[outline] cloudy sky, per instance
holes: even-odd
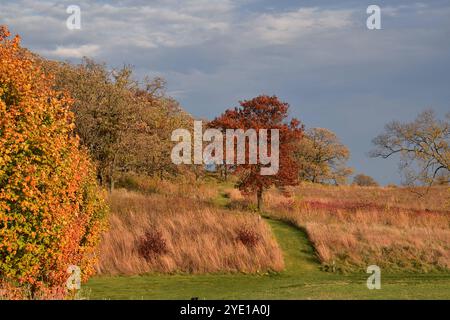
[[[450,0],[407,1],[325,0],[306,1],[296,0],[178,0],[144,1],[137,0],[103,1],[72,0],[62,1],[0,0],[0,24],[7,24],[12,32],[22,35],[23,45],[49,58],[78,62],[82,56],[89,56],[117,68],[127,63],[133,65],[138,75],[162,76],[168,80],[168,92],[177,99],[187,111],[198,117],[212,118],[239,101],[261,94],[275,94],[291,105],[291,115],[299,118],[308,127],[324,127],[333,130],[350,149],[352,153],[350,164],[359,172],[370,174],[382,183],[399,182],[400,178],[395,160],[369,159],[366,154],[371,148],[371,139],[382,131],[384,124],[392,119],[410,121],[423,109],[433,107],[441,117],[450,110]],[[371,3],[381,6],[382,30],[368,30],[366,26],[367,8]],[[77,4],[81,9],[81,30],[69,30],[66,26],[66,7]]]

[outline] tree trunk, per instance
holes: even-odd
[[[110,166],[109,179],[109,191],[111,194],[114,190],[114,185],[115,183],[114,178],[115,160],[116,159],[114,159]]]
[[[113,176],[111,174],[110,178],[109,187],[109,191],[111,194],[114,190],[114,186],[115,184]]]
[[[103,175],[101,171],[98,171],[97,174],[97,180],[99,185],[102,186],[103,186]]]
[[[257,207],[258,211],[262,211],[263,203],[262,194],[263,196],[263,191],[262,187],[259,187],[258,191],[257,189]]]

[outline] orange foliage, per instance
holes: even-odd
[[[68,109],[72,101],[62,93],[53,90],[53,78],[45,75],[27,51],[20,47],[20,38],[9,39],[10,35],[6,27],[0,27],[0,258],[0,288],[17,287],[22,298],[45,298],[45,292],[61,292],[68,277],[67,269],[70,264],[80,266],[84,280],[92,273],[95,260],[95,250],[103,224],[106,208],[102,199],[98,194],[93,167],[85,151],[80,151],[78,139],[74,134],[73,116]]]

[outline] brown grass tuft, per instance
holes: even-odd
[[[259,234],[250,227],[240,227],[237,231],[237,240],[238,240],[244,244],[245,246],[253,248],[254,247],[259,243],[260,239],[260,238]]]
[[[167,253],[167,246],[166,241],[163,237],[160,231],[152,228],[152,229],[145,231],[144,237],[143,235],[138,242],[137,247],[139,253],[144,259],[149,260],[156,258],[161,255]]]

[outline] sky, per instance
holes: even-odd
[[[301,120],[307,128],[320,127],[331,129],[351,151],[350,165],[359,173],[369,174],[382,184],[399,183],[398,159],[372,159],[367,156],[372,147],[371,140],[382,131],[385,124],[393,120],[412,121],[421,110],[433,108],[439,117],[450,111],[450,0],[407,1],[325,0],[306,1],[280,0],[187,0],[143,1],[139,0],[97,1],[78,0],[62,1],[0,0],[0,24],[7,24],[13,34],[20,34],[24,46],[50,59],[78,62],[84,55],[114,67],[132,64],[138,77],[161,76],[167,80],[167,92],[195,117],[211,119],[243,100],[262,94],[276,95],[282,100],[290,104],[290,115]],[[381,30],[369,30],[366,25],[368,6],[374,4],[381,8]],[[70,14],[65,11],[69,5],[78,5],[81,10],[81,30],[69,30],[65,24]]]

